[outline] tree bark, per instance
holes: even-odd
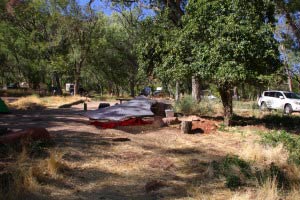
[[[131,97],[135,97],[135,81],[134,80],[130,80],[130,95]]]
[[[294,34],[296,38],[298,46],[300,46],[300,29],[297,25],[295,20],[293,18],[291,14],[289,9],[288,9],[286,5],[286,1],[278,0],[276,1],[277,5],[281,11],[283,15],[284,14],[285,15],[287,22],[290,26],[291,27]]]
[[[61,87],[59,75],[58,76],[57,72],[53,72],[55,73],[53,74],[57,89],[57,93],[58,95],[62,95],[62,88]]]
[[[196,76],[192,76],[192,95],[193,99],[197,102],[200,102],[201,100],[200,86],[200,82],[198,78]]]
[[[220,87],[218,88],[221,98],[223,106],[224,114],[223,113],[224,119],[224,123],[226,126],[230,126],[232,123],[233,110],[232,107],[232,94],[231,90],[229,86],[224,86],[226,87]]]
[[[76,71],[75,75],[74,88],[74,96],[78,94],[79,87],[80,81],[80,76]]]
[[[187,134],[193,133],[192,132],[192,121],[182,121],[181,124],[181,132]]]
[[[287,77],[288,81],[287,79],[289,90],[291,93],[293,91],[292,80],[291,74],[288,68],[287,63],[285,63],[285,68],[287,75]]]
[[[234,94],[233,95],[235,99],[235,100],[239,100],[239,98],[238,94],[239,96],[238,92],[238,88],[236,86],[233,88],[233,92]]]
[[[180,90],[179,81],[176,81],[176,85],[175,96],[175,100],[176,102],[179,101],[180,95]]]

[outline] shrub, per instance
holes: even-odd
[[[235,175],[230,175],[226,177],[226,184],[225,182],[226,187],[229,187],[227,188],[233,189],[237,188],[242,185],[242,182],[239,176]]]
[[[273,131],[266,134],[264,134],[263,133],[261,142],[264,144],[268,144],[274,146],[278,146],[281,142],[284,146],[289,152],[289,161],[296,163],[298,165],[300,165],[300,138],[297,136],[293,136],[287,132],[285,131]]]
[[[213,162],[212,164],[214,171],[218,173],[220,175],[225,177],[226,181],[225,186],[231,189],[234,189],[239,187],[245,184],[246,180],[249,179],[254,176],[251,171],[250,164],[245,161],[241,159],[237,156],[233,156],[227,155],[225,159],[221,162]]]
[[[182,113],[185,115],[197,114],[202,115],[211,115],[215,113],[213,105],[214,104],[215,106],[216,102],[212,102],[208,100],[202,100],[200,101],[202,102],[198,103],[192,98],[192,96],[184,96],[180,101],[176,102],[175,107],[174,107],[176,112]]]
[[[187,96],[183,97],[180,101],[176,102],[175,107],[176,112],[179,112],[184,114],[185,115],[194,114],[195,110],[197,110],[198,104],[199,103],[195,102],[193,98],[191,97],[193,96]]]

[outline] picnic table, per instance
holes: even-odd
[[[120,102],[121,105],[123,101],[129,101],[133,99],[131,98],[118,98],[115,100],[119,100]]]

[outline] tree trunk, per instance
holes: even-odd
[[[236,86],[233,88],[233,92],[234,94],[233,95],[235,100],[239,100],[239,98],[238,94],[239,96],[238,92],[238,88]]]
[[[201,100],[200,84],[200,83],[199,79],[195,76],[192,76],[192,95],[193,99],[197,102],[200,102]]]
[[[119,97],[120,95],[120,91],[118,85],[115,86],[116,90],[116,96]]]
[[[224,123],[226,126],[230,126],[232,122],[233,111],[232,106],[232,93],[230,89],[230,87],[226,86],[224,87],[222,87],[218,88],[221,98],[223,106],[224,114]]]
[[[135,97],[135,81],[134,80],[130,80],[130,95],[131,97]]]
[[[80,77],[78,73],[75,73],[74,89],[74,96],[78,94],[79,87],[80,81]]]
[[[287,63],[285,63],[285,68],[287,75],[289,91],[292,92],[293,91],[292,80],[291,74],[288,68]]]
[[[288,9],[286,5],[286,1],[278,0],[276,1],[277,5],[283,14],[285,15],[287,22],[290,26],[291,27],[294,34],[295,35],[298,46],[300,46],[300,28],[298,27],[296,22],[293,17],[291,13]]]
[[[187,134],[193,133],[192,132],[192,121],[182,121],[181,124],[181,132]]]
[[[176,81],[176,87],[175,96],[175,100],[176,102],[179,101],[180,95],[180,87],[179,89],[180,85],[179,87],[179,81]]]
[[[59,75],[55,72],[53,73],[55,74],[53,74],[57,89],[57,93],[58,95],[62,95],[62,88],[61,87]]]

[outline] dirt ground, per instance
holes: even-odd
[[[48,109],[41,111],[16,111],[8,115],[0,115],[0,126],[5,126],[14,130],[30,127],[44,127],[50,132],[55,143],[55,149],[63,154],[62,161],[67,168],[58,178],[50,178],[46,181],[40,183],[39,192],[29,198],[38,199],[193,199],[193,189],[196,185],[204,195],[208,195],[213,199],[227,199],[234,193],[224,186],[224,180],[207,179],[208,173],[207,169],[211,162],[223,158],[228,154],[234,154],[240,150],[246,139],[239,134],[218,131],[216,128],[209,133],[187,134],[182,134],[177,127],[168,127],[158,128],[151,125],[131,127],[123,127],[116,129],[99,129],[90,125],[88,119],[80,115],[83,108],[82,104],[68,109]],[[91,102],[87,104],[89,109],[96,109],[100,102]],[[125,141],[120,141],[116,138],[129,138]],[[253,136],[248,136],[247,140],[256,138]],[[210,123],[218,123],[218,121],[210,121]]]

